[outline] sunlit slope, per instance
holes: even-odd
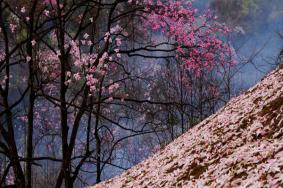
[[[99,184],[93,187],[99,188],[112,187],[112,188],[127,187],[134,187],[132,188],[145,187],[220,187],[283,187],[283,68],[281,66],[266,76],[263,80],[243,94],[230,100],[228,104],[180,137],[171,143],[162,150],[119,176]]]

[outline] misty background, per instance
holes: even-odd
[[[199,1],[195,1],[197,5],[200,9],[204,9],[209,8],[219,16],[219,21],[227,24],[235,31],[231,37],[231,42],[237,53],[240,62],[247,62],[247,65],[242,69],[237,77],[244,82],[245,89],[253,85],[267,73],[275,67],[276,60],[283,46],[282,37],[279,36],[283,29],[283,2],[280,0],[272,0],[268,1],[264,0],[208,0],[210,1],[201,0]]]

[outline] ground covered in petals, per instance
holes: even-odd
[[[110,187],[116,188],[123,187],[229,187],[275,187],[283,187],[283,66],[281,66],[266,76],[263,80],[243,94],[234,98],[226,105],[215,114],[209,117],[199,124],[158,152],[151,157],[125,172],[119,176],[94,186],[95,188]]]

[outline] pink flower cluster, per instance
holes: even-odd
[[[60,69],[59,71],[60,65],[58,55],[51,51],[46,49],[38,52],[39,64],[39,69],[43,74],[45,79],[56,79],[60,74]]]
[[[218,23],[209,11],[202,15],[197,15],[197,10],[193,8],[193,3],[190,1],[176,1],[170,0],[165,2],[159,0],[155,1],[151,0],[144,0],[146,7],[146,13],[144,13],[145,18],[143,24],[146,29],[150,29],[154,31],[160,32],[166,35],[176,47],[176,58],[177,58],[186,64],[187,68],[198,70],[205,68],[213,68],[218,64],[233,63],[235,62],[228,58],[232,55],[232,50],[229,45],[221,40],[219,36],[220,34],[224,35],[230,32],[229,28],[222,24]]]

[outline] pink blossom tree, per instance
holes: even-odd
[[[101,181],[101,171],[106,164],[110,163],[114,148],[118,146],[120,142],[130,137],[151,132],[143,128],[139,129],[123,125],[124,121],[116,114],[120,109],[114,105],[126,106],[130,103],[154,103],[149,99],[133,98],[126,92],[132,80],[140,77],[131,75],[126,66],[132,61],[140,61],[145,60],[153,62],[175,59],[183,65],[184,69],[193,70],[196,76],[200,75],[203,70],[211,70],[218,65],[231,64],[235,63],[229,58],[232,51],[228,44],[223,41],[229,29],[216,21],[209,11],[203,14],[198,13],[193,7],[193,3],[189,1],[115,0],[108,1],[96,0],[71,1],[51,0],[41,1],[37,0],[27,1],[0,0],[0,76],[1,80],[0,95],[0,144],[1,154],[8,159],[1,182],[3,186],[7,182],[8,174],[14,174],[14,184],[18,187],[32,187],[33,171],[39,163],[51,161],[57,164],[57,175],[53,187],[73,187],[83,171],[88,162],[95,162],[97,177],[96,182]],[[109,144],[112,138],[120,132],[115,129],[104,126],[106,122],[132,134],[120,137]],[[18,130],[19,123],[24,126],[22,131]],[[111,153],[103,159],[103,152]],[[51,156],[52,149],[58,151]],[[44,145],[48,148],[42,149]]]

